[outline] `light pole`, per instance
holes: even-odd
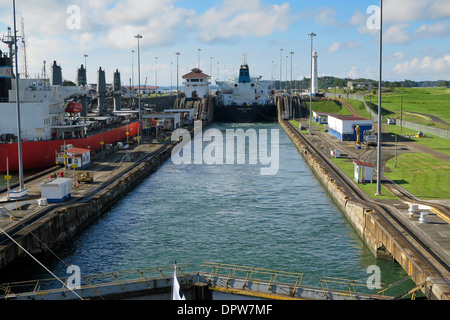
[[[200,69],[200,54],[201,50],[199,47],[198,52],[198,69]]]
[[[281,82],[282,80],[282,55],[283,49],[280,49],[280,92],[282,88]]]
[[[134,52],[136,51],[132,50],[131,49],[132,57],[132,67],[131,72],[132,78],[131,76],[132,80],[132,87],[134,87]]]
[[[217,75],[217,81],[220,81],[220,63],[218,60],[217,65],[217,73],[218,77]]]
[[[213,57],[210,57],[210,74],[211,82],[213,78],[212,73],[212,63]]]
[[[289,53],[291,57],[291,68],[290,73],[291,71],[290,88],[290,110],[291,114],[290,116],[292,117],[294,113],[292,107],[293,98],[292,85],[292,57],[294,53],[292,50],[290,53],[289,51]]]
[[[379,42],[379,89],[378,96],[379,94],[378,101],[378,125],[377,148],[377,182],[376,195],[381,195],[381,125],[382,117],[381,113],[382,99],[382,14],[383,2],[384,1],[380,0],[380,19]]]
[[[310,99],[310,114],[309,119],[310,117],[309,124],[309,134],[311,137],[312,133],[312,99],[313,83],[312,79],[313,75],[313,37],[317,36],[316,35],[314,32],[311,33],[307,35],[310,36],[311,40],[311,53],[310,57],[311,61],[311,78]]]
[[[14,40],[13,47],[14,45],[15,67],[16,89],[16,99],[17,121],[17,127],[18,147],[18,151],[19,183],[19,191],[24,191],[23,167],[22,152],[21,130],[20,107],[19,82],[18,64],[19,62],[18,56],[17,35],[16,24],[15,5],[15,1],[13,1],[13,7],[14,29]]]
[[[291,55],[291,77],[290,82],[291,80],[290,89],[292,95],[292,88],[293,74],[293,70],[292,72],[293,68],[292,57],[294,53],[294,52],[293,53],[292,51],[288,53]]]
[[[158,69],[157,71],[158,66],[157,61],[158,61],[158,57],[155,57],[155,83],[156,89],[155,89],[157,93],[158,86],[157,77],[157,73]]]
[[[134,37],[138,39],[138,101],[139,119],[139,138],[141,135],[141,129],[142,125],[141,120],[141,92],[140,73],[140,39],[143,37],[139,34]]]
[[[86,79],[86,86],[87,84],[87,59],[88,55],[86,54],[83,55],[83,56],[85,59],[85,65]]]
[[[179,86],[179,63],[178,65],[179,60],[178,59],[180,54],[181,53],[177,52],[174,54],[176,55],[177,63],[177,82],[176,80],[177,84],[177,93],[176,91],[177,98],[177,108],[178,106],[178,102],[179,104],[178,100]]]
[[[288,88],[288,83],[287,85],[288,81],[288,56],[286,56],[286,61],[285,65],[286,64],[285,68],[286,70],[286,92]]]

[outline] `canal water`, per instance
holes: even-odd
[[[82,232],[57,253],[58,257],[45,262],[52,272],[61,277],[70,276],[66,273],[68,265],[78,265],[83,274],[93,274],[179,263],[190,263],[199,267],[203,261],[209,261],[306,274],[302,283],[320,287],[319,279],[325,276],[356,280],[365,282],[373,274],[367,272],[370,266],[378,266],[381,271],[381,282],[389,284],[407,276],[400,266],[393,262],[375,258],[320,183],[278,123],[258,124],[231,124],[213,123],[207,129],[217,129],[225,134],[226,129],[254,130],[259,133],[266,129],[269,134],[268,147],[269,156],[275,134],[269,135],[275,129],[279,134],[279,166],[275,175],[261,175],[261,168],[270,166],[261,162],[252,165],[248,157],[245,164],[238,163],[217,165],[201,164],[176,164],[170,159],[93,224]],[[29,278],[52,278],[48,273],[36,266]],[[203,148],[211,146],[212,142],[203,142]],[[400,292],[412,286],[410,281]],[[275,151],[271,160],[275,161]]]

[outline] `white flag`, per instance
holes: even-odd
[[[176,265],[174,268],[173,291],[173,300],[186,300],[183,293],[182,292],[179,284],[177,279],[176,272]]]

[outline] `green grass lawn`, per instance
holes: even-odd
[[[431,149],[450,155],[450,139],[443,138],[438,136],[427,134],[426,135],[430,137],[422,138],[417,138],[414,136],[417,132],[414,130],[403,127],[402,129],[399,125],[387,125],[384,127],[387,132],[398,135],[411,136],[410,139],[420,144],[428,147]]]
[[[376,176],[375,175],[373,183],[365,183],[367,184],[358,183],[358,185],[362,191],[363,191],[369,196],[374,199],[398,199],[394,195],[387,190],[383,185],[381,191],[381,195],[377,196],[375,195],[377,190]],[[332,158],[331,161],[339,167],[346,175],[352,179],[354,179],[354,166],[353,161],[345,158]]]
[[[371,116],[369,112],[365,109],[364,102],[360,100],[352,99],[348,99],[344,98],[343,100],[344,100],[350,104],[360,116],[367,119],[371,119]]]
[[[412,121],[433,124],[433,122],[419,116],[410,113],[417,113],[430,114],[438,117],[445,121],[450,122],[450,88],[397,88],[392,92],[387,92],[383,93],[382,107],[394,112],[393,117],[400,118],[400,112],[403,98],[403,117],[406,121],[409,116]],[[378,95],[373,95],[370,97],[366,95],[366,101],[372,100],[371,101],[376,104],[378,103]]]
[[[318,101],[313,101],[312,104],[312,110],[318,112],[326,112],[333,113],[341,115],[350,115],[352,114],[346,107],[341,105],[338,101],[330,100],[322,100]],[[309,111],[309,99],[306,103],[308,109]]]
[[[450,199],[450,164],[447,162],[427,154],[417,153],[406,153],[398,156],[397,161],[397,168],[395,168],[395,159],[389,160],[386,165],[385,175],[392,180],[403,187],[410,192],[422,199]]]

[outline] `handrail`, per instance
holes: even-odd
[[[166,279],[173,277],[174,265],[168,265],[166,266],[162,266],[112,272],[94,274],[83,276],[81,280],[85,283],[80,285],[83,286],[92,287],[95,292],[96,290],[95,286],[113,282],[120,285],[130,282],[135,281],[137,277],[145,279],[153,277],[161,277]],[[57,282],[53,277],[48,279],[32,280],[0,284],[0,294],[5,295],[24,292],[28,291],[37,294],[41,292],[50,291],[54,290],[57,287],[53,285]],[[186,269],[192,267],[192,264],[185,263],[187,264],[176,264],[177,274],[182,275],[182,268]],[[59,278],[66,283],[71,277],[63,277]]]
[[[244,284],[243,286],[244,290],[249,280],[260,281],[265,281],[269,283],[268,289],[275,284],[286,283],[279,281],[280,277],[283,280],[288,279],[290,280],[295,279],[294,288],[297,288],[303,280],[304,274],[295,272],[289,272],[244,266],[211,262],[203,262],[201,267],[210,267],[211,271],[208,275],[211,282],[213,275],[218,275],[227,277],[226,283],[228,284],[230,277],[244,279]]]

